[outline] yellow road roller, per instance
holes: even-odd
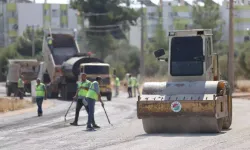
[[[208,29],[195,29],[191,30],[181,30],[169,32],[169,46],[168,57],[164,57],[165,53],[164,49],[155,50],[154,54],[156,58],[164,63],[168,63],[168,70],[166,67],[166,72],[168,75],[167,82],[145,82],[143,86],[142,95],[138,97],[137,106],[137,117],[142,120],[143,127],[146,133],[181,133],[185,132],[212,133],[218,133],[225,129],[229,129],[232,122],[232,91],[227,81],[220,79],[218,55],[213,53],[212,30]]]

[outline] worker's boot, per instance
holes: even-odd
[[[93,124],[93,128],[99,128],[101,127],[96,124]]]
[[[38,117],[41,117],[43,114],[44,113],[38,113]]]
[[[75,122],[70,123],[70,125],[77,126],[78,126],[78,123],[74,121]]]
[[[94,130],[94,128],[90,126],[87,125],[86,130],[90,131],[93,130]]]

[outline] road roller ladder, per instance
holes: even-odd
[[[229,129],[232,122],[232,93],[228,82],[220,79],[218,55],[213,53],[212,30],[208,29],[197,29],[193,30],[185,30],[169,32],[169,58],[163,57],[165,54],[165,49],[159,49],[154,52],[155,57],[160,61],[168,62],[168,72],[166,69],[166,74],[168,74],[168,82],[148,82],[144,83],[142,93],[137,102],[137,115],[139,119],[142,119],[143,126],[146,133],[182,132],[210,132],[217,133],[222,131],[222,129]]]

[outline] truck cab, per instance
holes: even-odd
[[[6,84],[6,94],[7,96],[11,96],[12,92],[14,95],[17,89],[17,83],[20,76],[22,73],[24,80],[24,86],[25,92],[30,93],[31,93],[31,81],[36,79],[38,75],[39,71],[39,64],[40,64],[37,60],[33,59],[9,59],[8,62],[8,66]]]
[[[80,65],[80,72],[83,73],[83,72],[87,74],[87,79],[91,81],[95,81],[95,78],[98,76],[100,76],[103,80],[102,84],[100,86],[101,94],[102,96],[106,96],[108,101],[110,101],[112,97],[111,81],[110,70],[110,65],[106,63],[84,63]],[[79,78],[80,80],[80,77]]]

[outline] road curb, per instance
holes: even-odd
[[[243,98],[250,97],[250,95],[244,95],[240,96],[232,96],[232,98]]]
[[[243,98],[250,97],[250,94],[246,93],[240,93],[236,94],[234,94],[233,93],[232,98]]]

